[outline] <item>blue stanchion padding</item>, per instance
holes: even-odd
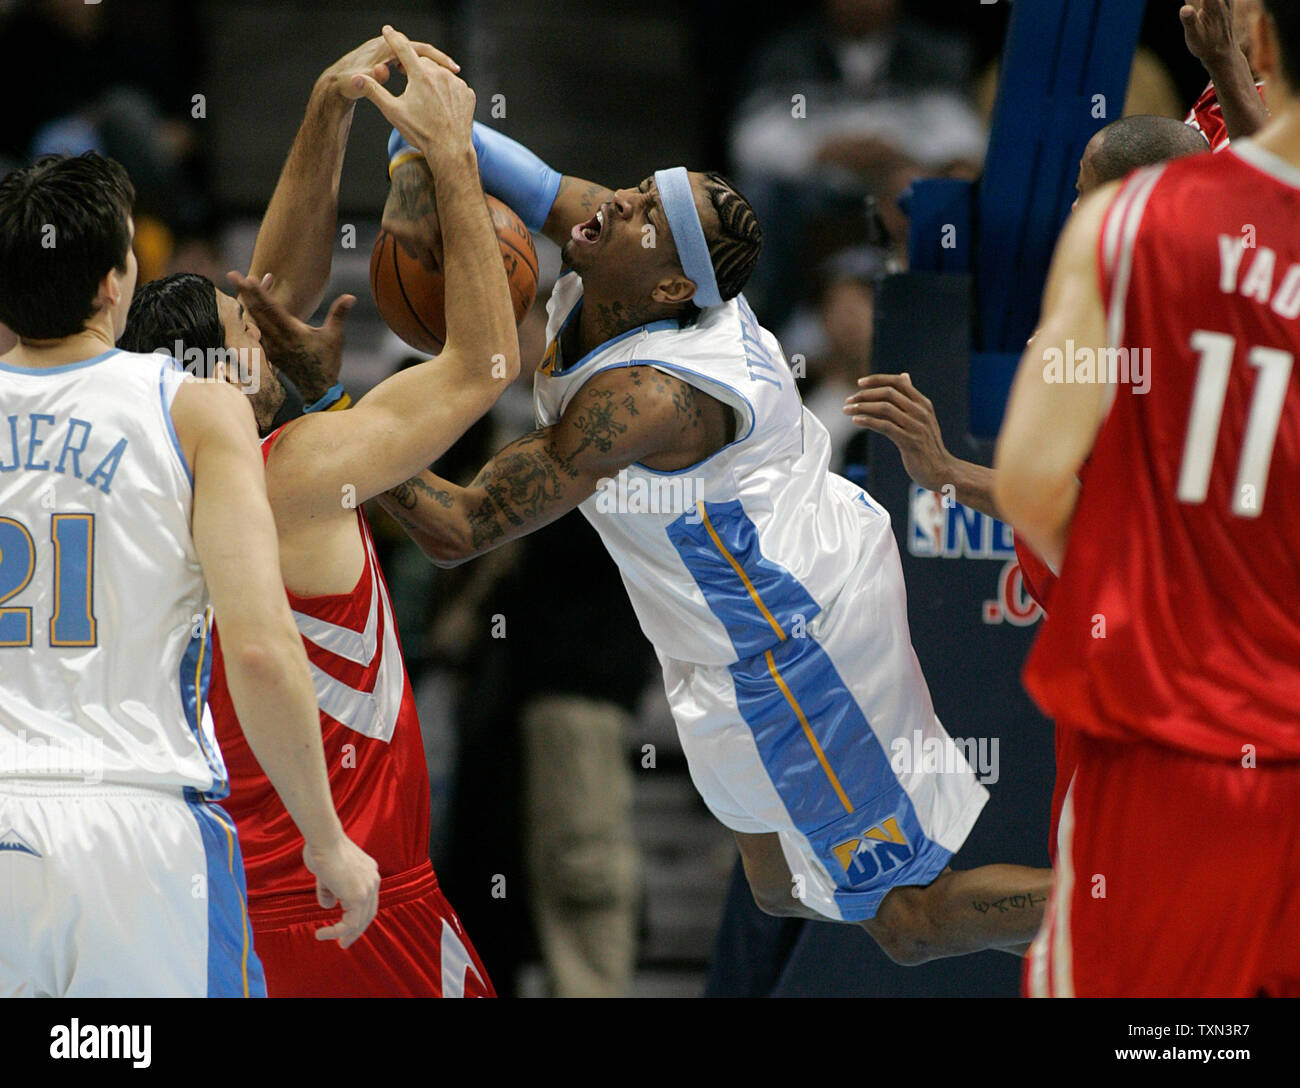
[[[1145,0],[1021,0],[1014,7],[1002,61],[1002,72],[987,159],[977,202],[978,247],[976,257],[980,350],[1020,352],[1037,323],[1043,286],[1054,246],[1073,200],[1078,161],[1088,140],[1101,128],[1122,116],[1129,76],[1145,8]]]
[[[970,272],[973,251],[974,187],[971,182],[957,179],[922,179],[915,182],[907,195],[907,209],[910,225],[909,245],[911,269],[915,271],[963,274]]]

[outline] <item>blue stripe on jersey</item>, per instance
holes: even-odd
[[[729,668],[740,713],[751,730],[761,760],[790,817],[837,884],[836,903],[847,921],[872,917],[885,894],[900,883],[926,884],[947,865],[952,852],[928,839],[882,745],[826,651],[805,628],[820,609],[791,572],[761,555],[756,528],[739,502],[707,504],[693,522],[687,515],[670,525],[669,535],[716,618],[726,627],[741,659]]]
[[[164,419],[170,439],[181,464],[185,471],[192,489],[194,481],[190,467],[183,451],[166,396],[166,378],[169,368],[174,367],[179,370],[179,365],[173,359],[161,367],[159,375],[159,395]]]
[[[88,359],[61,365],[49,367],[31,367],[0,363],[0,370],[21,374],[32,374],[47,375],[62,374],[99,363],[118,353],[119,349],[114,348],[109,351]]]
[[[667,526],[667,534],[719,621],[725,626],[739,659],[749,658],[799,633],[822,609],[790,573],[761,554],[757,531],[739,499],[727,502],[702,503]]]
[[[229,784],[221,770],[221,763],[210,750],[201,727],[203,712],[207,703],[211,671],[211,647],[209,643],[209,627],[204,616],[202,634],[192,637],[183,656],[179,671],[179,680],[181,700],[187,723],[197,742],[213,775],[213,785],[204,796],[209,800],[220,800],[229,794]]]
[[[208,997],[267,997],[263,968],[253,948],[253,934],[247,911],[247,891],[242,857],[233,821],[222,809],[203,800],[197,791],[186,788],[186,799],[199,827],[204,847],[207,870],[205,891],[208,905],[207,963]]]

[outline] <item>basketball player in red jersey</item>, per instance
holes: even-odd
[[[1253,57],[1269,86],[1274,120],[1252,140],[1235,141],[1227,151],[1146,170],[1083,201],[1062,237],[1046,289],[1043,323],[1017,374],[996,457],[995,499],[1020,533],[1061,572],[1049,616],[1025,670],[1026,686],[1045,711],[1078,732],[1078,764],[1061,823],[1061,841],[1051,906],[1026,968],[1027,990],[1038,995],[1213,996],[1300,993],[1300,658],[1300,550],[1292,524],[1300,493],[1300,382],[1294,364],[1300,341],[1300,240],[1294,228],[1300,182],[1300,7],[1286,0],[1265,0],[1253,31]],[[1111,382],[1088,381],[1087,352],[1102,352]],[[1081,488],[1075,475],[1086,458],[1090,468]]]
[[[875,374],[859,379],[859,390],[846,399],[844,410],[854,424],[887,436],[899,449],[906,472],[918,485],[939,493],[951,485],[956,502],[992,517],[1003,519],[994,499],[994,470],[956,457],[946,448],[932,402],[914,386],[908,374]],[[1104,184],[1118,181],[1136,169],[1209,150],[1203,137],[1188,126],[1166,117],[1132,116],[1105,126],[1090,140],[1081,159],[1077,185],[1080,201]],[[1048,854],[1055,865],[1059,822],[1075,761],[1072,739],[1059,721],[1055,729],[1056,779],[1052,798]],[[1015,545],[1024,590],[1047,612],[1050,595],[1057,578],[1053,571],[1017,533]]]
[[[258,237],[250,278],[238,278],[251,311],[284,326],[298,324],[282,307],[309,314],[326,287],[342,157],[356,97],[355,72],[386,80],[388,61],[398,59],[408,76],[403,96],[375,95],[388,119],[427,157],[445,214],[443,242],[448,282],[446,347],[436,360],[406,370],[383,382],[347,412],[309,413],[271,433],[263,441],[267,480],[279,534],[282,576],[312,665],[332,790],[344,827],[380,864],[379,914],[364,938],[345,952],[316,941],[313,931],[322,912],[300,859],[301,840],[240,734],[218,658],[213,670],[212,709],[232,777],[229,810],[236,821],[248,876],[250,914],[270,996],[495,996],[486,972],[439,885],[428,858],[429,784],[412,691],[403,664],[389,597],[360,503],[402,481],[439,456],[490,406],[519,371],[518,347],[510,293],[480,184],[469,133],[476,96],[447,69],[449,59],[386,28],[386,38],[375,39],[333,65],[319,81]],[[143,288],[135,318],[160,330],[183,325],[185,284],[163,280]],[[261,426],[274,414],[277,383],[265,380],[253,398]],[[229,347],[239,335],[235,300],[217,292]],[[257,275],[275,268],[277,300],[266,297]],[[149,343],[150,332],[129,326],[128,335]]]
[[[1259,0],[1192,0],[1179,10],[1188,49],[1205,66],[1211,82],[1192,107],[1185,122],[1204,136],[1215,153],[1228,146],[1231,139],[1251,136],[1268,121],[1268,112],[1263,100],[1263,84],[1257,80],[1251,61],[1250,23],[1259,11]]]

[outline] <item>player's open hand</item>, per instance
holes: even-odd
[[[844,410],[855,424],[883,435],[893,441],[901,453],[905,469],[914,482],[929,490],[937,491],[952,480],[952,456],[946,448],[932,402],[915,388],[908,374],[874,374],[858,380],[859,390],[846,399]]]
[[[1189,51],[1206,66],[1210,67],[1230,56],[1232,51],[1239,48],[1234,35],[1234,19],[1227,0],[1192,0],[1182,6],[1179,13]]]
[[[275,279],[269,272],[261,280],[232,271],[227,274],[229,280],[261,332],[263,350],[271,363],[295,383],[307,404],[317,401],[338,381],[342,365],[345,319],[357,299],[351,294],[342,295],[333,302],[323,324],[316,328],[291,315],[271,294]]]
[[[405,35],[389,26],[384,26],[384,37],[406,72],[407,86],[400,96],[394,97],[371,74],[359,73],[353,77],[354,88],[373,102],[411,145],[421,151],[427,159],[444,154],[458,154],[470,148],[475,96],[467,84],[446,67],[420,55]]]
[[[379,84],[386,84],[393,70],[402,70],[404,66],[391,44],[382,35],[371,39],[338,60],[324,71],[317,82],[322,88],[352,100],[360,99],[364,92],[353,79],[359,75],[368,76]],[[454,72],[460,71],[459,65],[450,57],[428,43],[411,41],[410,45],[414,53]]]
[[[341,921],[315,931],[316,940],[337,939],[344,950],[358,939],[373,919],[378,908],[380,878],[377,863],[346,836],[342,836],[329,848],[316,848],[309,844],[304,846],[303,856],[306,867],[317,878],[317,896],[319,904],[326,909],[341,906],[343,913]]]

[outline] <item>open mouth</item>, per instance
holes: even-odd
[[[605,223],[603,208],[589,221],[576,225],[571,232],[572,239],[580,244],[587,245],[595,245],[602,236]]]

